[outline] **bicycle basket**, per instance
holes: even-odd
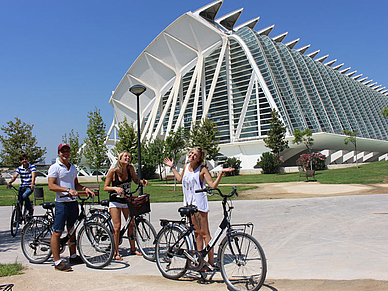
[[[137,216],[151,211],[150,206],[149,194],[145,194],[138,196],[134,196],[128,199],[128,204],[131,216]]]

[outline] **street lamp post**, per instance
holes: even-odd
[[[140,182],[142,180],[141,161],[141,140],[140,121],[140,114],[139,99],[140,95],[146,91],[146,87],[142,85],[135,85],[131,87],[130,86],[129,91],[138,97],[137,98],[137,115],[138,135],[138,140],[137,144],[138,148],[138,178]],[[143,188],[140,183],[139,186],[139,195],[143,195]]]

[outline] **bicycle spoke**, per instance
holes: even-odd
[[[264,282],[266,274],[266,261],[264,253],[258,242],[250,235],[242,233],[238,233],[230,236],[231,241],[230,244],[226,238],[221,245],[220,259],[221,273],[227,285],[234,290],[258,290]]]
[[[51,255],[51,245],[50,247],[51,232],[49,224],[43,220],[39,219],[32,219],[24,228],[22,233],[21,242],[22,249],[23,253],[26,257],[31,263],[42,263],[46,261]]]
[[[77,242],[77,246],[81,257],[89,267],[96,268],[102,268],[109,264],[113,258],[114,246],[113,237],[110,231],[105,226],[95,222],[87,222],[81,229],[78,235]]]
[[[172,279],[176,279],[184,275],[186,271],[187,263],[187,258],[183,254],[183,249],[188,250],[188,246],[187,242],[184,238],[179,241],[178,240],[182,233],[180,229],[172,226],[163,228],[159,236],[158,240],[156,244],[156,259],[158,267],[161,272],[163,276]]]

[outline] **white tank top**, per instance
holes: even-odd
[[[184,197],[183,206],[192,205],[196,205],[199,211],[205,212],[209,212],[208,200],[206,193],[195,193],[195,190],[202,189],[204,185],[201,181],[199,176],[202,166],[197,167],[197,168],[194,172],[189,171],[189,165],[187,165],[182,179],[182,185]]]

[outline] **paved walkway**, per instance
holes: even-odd
[[[261,244],[266,254],[268,262],[268,279],[309,279],[342,280],[370,279],[388,281],[388,234],[386,230],[388,225],[388,194],[370,194],[368,195],[354,195],[306,198],[284,199],[250,200],[237,200],[233,202],[235,207],[232,219],[234,223],[252,221],[255,226],[254,235]],[[11,207],[0,207],[0,263],[6,263],[18,261],[34,269],[53,271],[52,260],[40,265],[29,264],[23,255],[20,248],[20,233],[14,239],[9,233],[9,223],[11,211]],[[129,246],[128,242],[124,242],[123,246],[124,262],[114,262],[104,270],[87,269],[84,265],[75,266],[73,271],[92,272],[98,276],[104,276],[109,273],[149,276],[161,276],[155,264],[136,256],[128,256],[126,250]],[[159,218],[178,218],[177,209],[182,203],[158,203],[152,205],[152,212],[151,221],[158,232],[160,228],[158,222]],[[210,215],[211,231],[214,232],[221,217],[221,202],[210,202]],[[36,207],[36,212],[41,211],[40,207]],[[319,184],[315,184],[316,187],[325,187]],[[65,250],[64,257],[69,256]]]

